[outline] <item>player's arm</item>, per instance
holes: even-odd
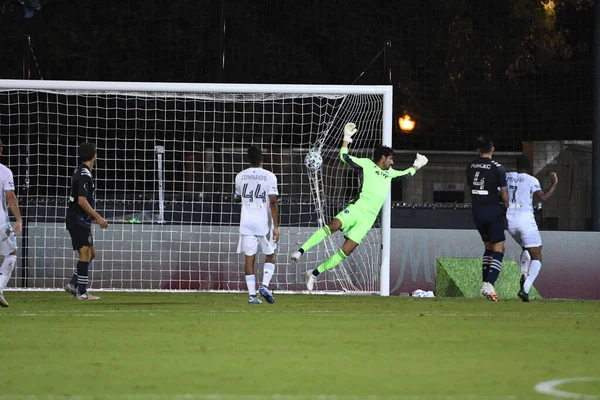
[[[18,201],[15,194],[14,190],[5,190],[6,199],[10,209],[16,219],[16,223],[13,229],[15,235],[20,235],[22,230],[22,218],[18,204]]]
[[[279,232],[278,227],[279,229],[278,213],[277,200],[277,196],[273,194],[269,194],[269,204],[271,216],[272,217],[274,226],[273,231],[273,239],[275,243],[277,243],[279,238]]]
[[[78,193],[79,195],[77,201],[82,210],[92,217],[93,220],[103,229],[108,227],[107,221],[98,213],[93,209],[87,200],[88,188],[92,186],[91,178],[86,175],[82,175],[78,185]]]
[[[428,163],[428,159],[423,155],[417,153],[415,161],[413,163],[412,167],[401,171],[390,168],[390,174],[392,178],[401,178],[402,180],[407,179],[415,175],[417,171]]]
[[[343,163],[357,170],[362,170],[364,163],[368,162],[368,159],[354,157],[349,154],[348,144],[352,141],[352,137],[357,131],[356,125],[353,123],[346,123],[344,130],[344,134],[342,146],[340,150],[340,158]]]
[[[535,191],[534,194],[540,201],[544,202],[550,198],[555,191],[557,186],[558,182],[557,174],[555,172],[551,172],[549,175],[550,180],[551,184],[550,189],[549,187],[545,193],[540,187],[540,190]]]
[[[509,204],[509,200],[507,187],[506,174],[504,167],[500,166],[500,167],[496,169],[498,176],[498,185],[500,189],[500,196],[502,204],[504,210],[508,209]]]

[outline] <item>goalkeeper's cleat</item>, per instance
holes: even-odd
[[[301,253],[298,251],[296,251],[292,253],[291,252],[290,257],[291,261],[295,263],[298,262],[299,258],[301,257]]]
[[[68,293],[72,294],[73,296],[77,296],[78,292],[77,293],[77,288],[76,288],[70,283],[68,283],[64,288],[64,290]]]
[[[521,287],[521,289],[518,293],[518,297],[524,302],[530,302],[528,293],[526,293]]]
[[[100,300],[100,296],[96,296],[88,292],[82,294],[78,294],[76,298],[79,300]]]
[[[9,307],[9,304],[3,296],[4,295],[0,294],[0,306],[3,307]]]
[[[311,292],[312,292],[314,288],[316,283],[317,277],[313,275],[312,271],[308,270],[306,274],[307,276],[307,282],[306,286],[308,291]]]
[[[275,300],[272,294],[272,293],[267,287],[263,286],[259,289],[259,294],[269,303],[271,304],[275,302]]]
[[[255,295],[250,295],[248,300],[248,304],[262,304],[262,301]]]
[[[525,275],[521,275],[520,282],[520,291],[523,291],[525,280],[526,280]]]

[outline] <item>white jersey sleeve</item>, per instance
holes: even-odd
[[[519,213],[524,212],[533,214],[533,194],[541,189],[539,181],[534,177],[526,173],[510,172],[506,174],[509,203],[509,207],[506,213]]]
[[[2,164],[0,164],[0,185],[2,186],[2,190],[0,204],[0,227],[10,223],[7,204],[6,191],[15,191],[13,175],[10,169]]]
[[[240,233],[243,235],[250,235],[263,236],[268,234],[271,228],[271,220],[269,202],[269,195],[278,195],[277,184],[277,179],[273,173],[262,168],[257,167],[255,168],[249,168],[239,173],[236,177],[236,194],[241,196],[242,204],[240,224]]]

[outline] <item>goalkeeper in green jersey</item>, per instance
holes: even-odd
[[[344,129],[343,143],[340,152],[341,161],[359,172],[362,186],[358,197],[353,200],[345,209],[340,212],[325,226],[317,231],[295,252],[290,255],[292,261],[297,262],[303,253],[307,251],[327,237],[341,229],[344,233],[346,239],[339,251],[334,254],[312,271],[307,271],[307,290],[312,292],[319,274],[332,269],[349,256],[371,229],[388,195],[393,177],[405,179],[413,176],[417,170],[426,165],[429,159],[418,153],[412,167],[402,171],[398,171],[391,168],[393,164],[393,150],[385,146],[381,146],[375,149],[373,159],[352,157],[348,152],[348,144],[352,142],[352,137],[357,131],[356,125],[352,123],[347,123]]]

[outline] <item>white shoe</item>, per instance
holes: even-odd
[[[306,274],[307,276],[307,281],[306,286],[308,291],[311,292],[312,292],[316,283],[317,277],[312,274],[312,271],[308,270]]]
[[[296,251],[292,253],[291,252],[290,257],[291,261],[295,263],[298,262],[299,258],[301,257],[301,253],[298,251]]]
[[[488,282],[483,282],[481,287],[480,292],[482,296],[487,298],[487,294],[488,292],[487,288]]]
[[[4,295],[0,294],[0,306],[5,307],[9,307],[9,304],[3,296]]]

